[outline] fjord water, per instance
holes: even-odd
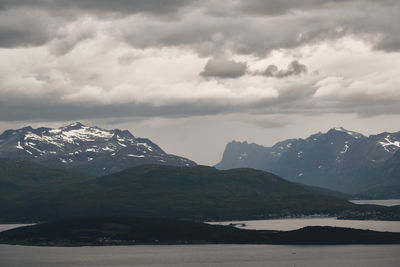
[[[360,267],[397,267],[400,263],[400,245],[358,245],[336,246],[286,246],[264,245],[201,245],[141,246],[79,247],[70,248],[66,247],[33,247],[0,245],[0,266],[37,267],[45,267],[49,266],[56,267],[111,266],[119,267],[128,266],[187,266],[191,267],[204,266],[247,266],[302,267],[324,266],[329,267],[345,266]]]
[[[321,246],[293,246],[271,245],[210,245],[128,246],[80,247],[45,247],[0,245],[0,266],[37,267],[62,267],[105,266],[121,267],[130,266],[187,266],[191,267],[206,266],[267,266],[310,267],[317,266],[332,267],[336,266],[373,267],[395,267],[400,266],[400,245],[343,245]],[[374,221],[340,220],[333,218],[302,218],[296,219],[260,220],[250,221],[218,222],[218,224],[241,223],[245,224],[245,229],[291,230],[313,225],[325,225],[384,231],[400,232],[400,221]],[[16,227],[21,225],[0,225],[0,231]]]
[[[400,199],[384,199],[382,200],[350,200],[352,203],[357,204],[371,204],[385,206],[391,206],[400,205]]]
[[[31,225],[29,224],[0,224],[0,232],[8,230],[19,227]]]
[[[213,222],[209,222],[212,224],[219,224],[223,225],[234,224],[238,227],[244,229],[267,230],[281,230],[285,231],[299,229],[308,226],[330,226],[351,228],[372,230],[379,231],[400,232],[400,221],[385,221],[363,220],[340,220],[333,218],[310,218],[288,219],[259,220],[237,221]]]
[[[223,225],[234,224],[238,227],[243,229],[266,230],[280,230],[285,231],[294,230],[308,226],[326,226],[341,227],[370,230],[379,231],[400,232],[400,221],[386,221],[364,220],[339,220],[333,217],[329,218],[320,218],[315,218],[282,219],[262,220],[235,221],[215,222],[209,222],[212,224],[219,224]],[[352,200],[351,202],[358,204],[370,204],[386,206],[391,206],[400,205],[400,199],[388,199],[386,200]]]

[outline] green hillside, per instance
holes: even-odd
[[[47,185],[45,193],[40,185],[37,191],[33,190],[23,191],[28,193],[21,195],[17,202],[1,205],[3,220],[20,218],[45,219],[69,216],[88,216],[119,215],[150,216],[180,218],[187,218],[199,220],[246,219],[277,217],[319,213],[335,213],[354,205],[342,199],[315,193],[307,188],[282,179],[275,175],[262,171],[250,169],[239,169],[220,171],[214,168],[202,166],[188,167],[180,167],[153,165],[143,165],[110,175],[93,179],[77,176],[71,179],[67,178],[65,173],[61,173],[61,177],[55,178],[55,186]],[[40,183],[47,182],[48,178],[38,174]],[[18,177],[16,181],[25,180]]]
[[[73,171],[48,169],[34,163],[2,159],[3,168],[0,180],[3,184],[0,199],[0,222],[23,222],[40,221],[68,217],[105,216],[126,216],[159,217],[197,220],[195,221],[242,219],[258,219],[292,217],[314,214],[320,214],[350,218],[379,219],[399,219],[399,211],[395,208],[356,205],[345,200],[343,195],[330,191],[289,182],[273,174],[264,171],[249,169],[218,170],[212,167],[201,166],[187,167],[152,165],[144,165],[127,169],[121,172],[101,177],[89,177]]]
[[[0,220],[10,221],[29,221],[38,219],[37,216],[31,216],[35,213],[35,209],[25,215],[19,211],[29,210],[30,202],[34,205],[36,198],[42,195],[47,195],[58,190],[64,190],[70,187],[74,187],[78,184],[94,178],[84,174],[66,169],[53,169],[47,168],[39,164],[28,161],[18,159],[0,158],[0,209],[1,211]],[[17,213],[17,217],[12,216]]]

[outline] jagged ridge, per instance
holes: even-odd
[[[168,154],[157,145],[150,140],[145,138],[138,138],[134,136],[128,131],[123,131],[118,129],[110,130],[102,129],[98,127],[90,127],[77,122],[58,128],[38,128],[26,127],[16,130],[6,130],[0,137],[0,156],[4,157],[19,158],[39,162],[49,167],[61,167],[72,168],[84,171],[91,174],[101,175],[119,171],[126,168],[143,164],[155,164],[185,166],[192,166],[196,164],[188,159]]]
[[[325,187],[350,193],[362,193],[366,192],[373,197],[395,197],[400,196],[400,178],[398,168],[392,169],[400,164],[400,157],[396,156],[400,148],[400,132],[394,133],[383,133],[367,137],[358,133],[340,127],[330,129],[327,133],[316,133],[305,139],[291,139],[280,142],[270,148],[254,144],[233,141],[227,145],[221,162],[216,165],[217,168],[224,169],[243,167],[249,167],[273,172],[289,180],[307,184]],[[391,190],[384,193],[383,187]],[[380,193],[374,192],[378,186]]]

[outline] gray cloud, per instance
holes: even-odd
[[[300,75],[306,73],[307,73],[307,69],[306,65],[300,63],[296,60],[294,60],[288,65],[287,69],[283,69],[279,70],[276,65],[269,65],[266,69],[262,74],[265,76],[270,77],[283,78],[294,75]]]
[[[120,65],[127,66],[129,65],[136,60],[140,58],[140,56],[130,53],[126,54],[124,54],[118,57],[118,62]]]
[[[238,62],[231,60],[224,59],[212,58],[206,64],[203,71],[199,74],[205,77],[231,78],[237,78],[243,76],[246,72],[247,68],[247,64],[242,62]]]

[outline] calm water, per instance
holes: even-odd
[[[212,222],[212,224],[219,224],[226,225],[231,223],[238,224],[239,228],[247,229],[266,230],[293,230],[308,226],[332,226],[372,230],[381,231],[400,232],[400,221],[379,221],[345,220],[338,220],[335,218],[302,218],[300,219],[287,219],[265,220],[234,221],[224,222]],[[245,227],[241,226],[241,224],[245,224]]]
[[[376,267],[400,267],[400,245],[369,245],[303,246],[253,245],[206,245],[166,246],[128,246],[59,248],[49,247],[33,247],[0,245],[0,267],[75,267],[98,266],[126,267],[131,266],[187,266],[191,267],[204,266],[239,266],[314,267],[318,266],[331,267]],[[243,223],[247,226],[239,228],[254,229],[291,230],[312,225],[321,225],[336,226],[375,230],[400,232],[400,222],[390,221],[373,221],[339,220],[332,218],[304,218],[300,219],[259,220],[247,221],[220,222],[216,224]],[[0,225],[0,231],[22,226],[20,225]]]
[[[194,266],[235,266],[314,267],[318,266],[331,267],[345,266],[358,267],[400,267],[400,245],[362,245],[340,246],[283,246],[261,245],[197,245],[175,246],[125,246],[103,247],[55,248],[0,245],[0,267],[33,267],[64,267],[109,266],[117,267],[138,266]]]
[[[15,228],[23,226],[32,225],[30,224],[0,224],[0,232]]]
[[[384,200],[349,200],[353,203],[358,204],[372,204],[384,206],[391,206],[400,205],[400,199],[386,199]]]

